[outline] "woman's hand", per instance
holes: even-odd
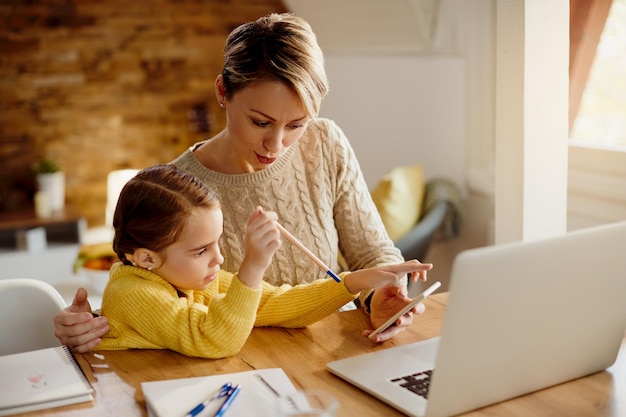
[[[253,288],[259,287],[265,271],[271,263],[273,255],[281,245],[280,233],[276,224],[277,216],[275,212],[265,211],[258,206],[249,217],[246,229],[245,238],[245,255],[240,267],[238,274],[240,280],[245,284]]]
[[[101,341],[100,337],[109,330],[108,322],[106,317],[93,317],[88,299],[88,292],[83,288],[79,288],[71,305],[60,311],[53,318],[55,326],[55,336],[60,340],[63,345],[67,345],[75,352],[86,352],[96,347]]]
[[[383,287],[376,288],[371,298],[370,309],[370,319],[375,329],[384,323],[391,317],[411,302],[411,298],[408,297],[406,287],[402,286],[387,285]],[[408,326],[412,324],[414,314],[421,314],[425,311],[425,307],[423,303],[418,303],[415,307],[397,320],[393,326],[375,336],[373,340],[376,342],[382,342],[392,338],[402,331]],[[411,278],[414,282],[419,279],[423,281],[427,280],[427,271],[432,269],[432,264],[420,264],[425,266],[411,273]],[[374,330],[369,329],[362,332],[366,338]]]

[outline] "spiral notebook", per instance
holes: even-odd
[[[65,346],[59,346],[32,351],[0,356],[0,412],[0,416],[4,416],[89,401],[93,399],[93,389],[80,368],[69,349]]]

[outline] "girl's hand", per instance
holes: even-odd
[[[265,271],[271,263],[273,255],[281,245],[280,233],[276,225],[277,217],[276,212],[264,211],[261,207],[257,207],[248,219],[245,236],[245,255],[238,273],[239,279],[247,285],[251,287],[258,287],[260,284]]]
[[[412,260],[399,264],[382,266],[364,269],[352,272],[344,277],[344,284],[350,293],[355,294],[365,289],[373,288],[377,288],[388,284],[399,285],[401,279],[409,273],[414,281],[419,278],[425,281],[427,277],[427,271],[433,268],[433,264],[423,264],[416,260]]]

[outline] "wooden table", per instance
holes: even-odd
[[[166,350],[108,351],[90,353],[76,356],[96,390],[96,399],[92,402],[24,414],[22,416],[147,416],[144,399],[140,385],[141,381],[150,381],[244,371],[263,368],[282,367],[297,388],[322,389],[335,393],[341,402],[338,417],[403,416],[398,411],[329,373],[325,367],[328,361],[437,336],[440,332],[448,293],[432,295],[426,302],[427,310],[423,316],[416,317],[412,326],[390,341],[377,345],[361,336],[361,330],[368,327],[369,321],[362,311],[338,312],[324,320],[304,329],[256,328],[238,355],[218,360],[191,358]],[[465,414],[472,417],[493,416],[523,417],[560,416],[626,417],[626,338],[616,363],[606,371]]]

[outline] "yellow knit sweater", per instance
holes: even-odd
[[[343,282],[338,283],[331,279],[321,279],[308,284],[273,286],[265,282],[257,290],[246,286],[235,275],[221,270],[215,281],[204,291],[178,290],[158,275],[138,267],[116,264],[111,269],[110,278],[104,292],[101,314],[108,318],[110,329],[98,346],[97,350],[117,350],[133,348],[160,349],[170,349],[189,356],[216,358],[234,355],[240,350],[254,326],[304,327],[329,315],[357,296],[348,292]]]

